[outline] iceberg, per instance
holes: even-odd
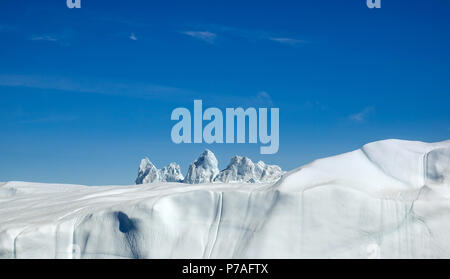
[[[153,165],[148,158],[142,159],[140,165],[137,178],[134,184],[145,184],[161,182],[180,182],[190,184],[196,184],[216,182],[223,183],[233,183],[237,182],[244,183],[267,183],[276,182],[284,173],[280,167],[275,165],[268,165],[261,161],[255,164],[248,157],[234,156],[225,170],[219,171],[217,159],[213,152],[207,149],[190,165],[185,179],[177,163],[172,163],[168,166],[160,170]]]
[[[92,187],[77,185],[44,184],[21,182],[0,183],[0,258],[222,258],[230,259],[263,258],[450,258],[450,141],[430,143],[396,140],[387,140],[368,144],[357,150],[340,155],[318,160],[284,174],[275,183],[241,183],[207,182],[197,185],[169,182],[159,182],[145,185]],[[195,180],[198,173],[216,174],[215,162],[210,154],[206,154],[207,163],[197,162],[189,179]]]
[[[268,165],[261,161],[255,164],[248,157],[235,156],[231,160],[227,168],[223,170],[215,177],[214,181],[217,182],[230,183],[234,182],[249,183],[267,183],[276,182],[284,173],[279,166],[273,165]]]
[[[213,182],[219,171],[218,165],[218,161],[213,152],[209,150],[205,150],[198,159],[193,162],[189,167],[187,174],[183,183],[196,184]]]
[[[151,161],[147,158],[142,158],[138,172],[138,176],[136,180],[135,179],[135,184],[144,184],[162,182],[180,182],[184,180],[181,170],[179,165],[175,163],[171,163],[167,166],[160,170],[155,167]]]

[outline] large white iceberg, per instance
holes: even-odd
[[[0,187],[0,258],[450,258],[450,141],[433,143],[387,140],[366,145],[360,150],[316,161],[286,174],[276,183],[256,184],[245,183],[188,185],[177,183],[160,183],[123,187],[114,186],[95,187],[17,182],[2,183]]]

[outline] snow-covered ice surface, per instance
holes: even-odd
[[[450,258],[450,141],[432,144],[419,142],[389,140],[369,144],[356,151],[316,161],[286,174],[275,184],[212,184],[190,185],[178,183],[161,183],[123,187],[113,186],[94,187],[14,182],[0,184],[0,258],[279,258]]]

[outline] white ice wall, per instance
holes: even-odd
[[[392,140],[373,143],[353,152],[317,161],[286,174],[277,184],[248,185],[232,184],[190,185],[173,183],[120,187],[93,187],[13,182],[0,185],[0,258],[278,258],[450,258],[450,141],[432,144]]]

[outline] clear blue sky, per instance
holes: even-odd
[[[64,0],[44,1],[0,0],[0,181],[16,180],[89,184],[131,184],[135,178],[140,157],[147,156],[160,168],[174,160],[181,164],[184,170],[206,148],[213,150],[224,168],[233,154],[238,154],[280,165],[288,171],[312,160],[356,149],[368,142],[390,138],[429,141],[450,139],[450,0],[382,0],[382,9],[368,10],[364,0],[233,1],[171,1],[114,1],[82,0],[82,9],[69,10]],[[171,142],[170,133],[173,123],[169,118],[173,109],[180,106],[191,108],[195,99],[203,99],[204,106],[233,107],[280,107],[280,151],[274,155],[259,155],[259,145],[240,144],[226,145],[176,145]]]

